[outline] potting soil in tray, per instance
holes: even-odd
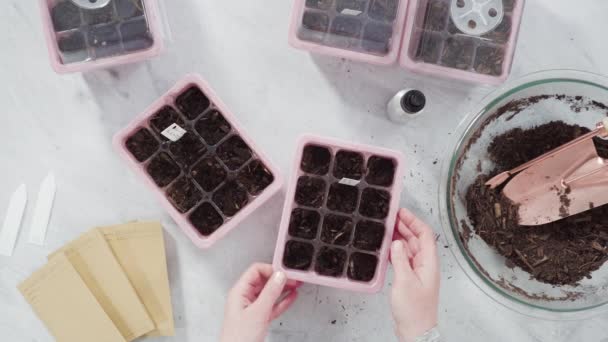
[[[324,146],[310,144],[304,147],[295,193],[294,206],[291,213],[287,240],[283,257],[283,265],[290,269],[306,271],[312,270],[319,275],[333,277],[346,277],[353,281],[369,282],[374,278],[378,265],[378,253],[382,246],[387,229],[385,223],[389,210],[391,198],[390,191],[394,181],[397,162],[388,158],[340,149],[335,152]]]
[[[393,24],[397,16],[397,11],[399,7],[399,0],[306,0],[298,36],[302,40],[310,41],[324,45],[379,55],[386,55],[391,48],[393,33]]]
[[[64,64],[85,61],[126,54],[147,49],[153,45],[154,39],[150,31],[143,0],[113,0],[105,7],[93,10],[81,8],[69,0],[60,0],[50,9],[51,19],[59,51]]]
[[[489,174],[481,174],[468,189],[466,195],[468,215],[471,221],[474,233],[478,234],[484,241],[507,259],[507,266],[512,267],[517,266],[530,273],[532,277],[542,282],[555,285],[573,285],[586,277],[591,277],[591,273],[601,267],[608,259],[608,206],[602,206],[546,225],[531,227],[518,225],[517,207],[501,194],[502,187],[491,191],[484,183],[498,173],[514,168],[582,135],[590,131],[586,128],[567,124],[563,122],[551,122],[531,129],[514,129],[496,137],[490,146],[488,151],[497,168]],[[461,237],[466,243],[469,237],[466,229]],[[565,197],[562,204],[567,211],[568,201]],[[601,146],[607,146],[604,142],[595,140]],[[591,202],[590,209],[594,206]]]
[[[487,75],[496,76],[502,75],[506,57],[507,48],[512,32],[513,9],[517,0],[504,0],[504,16],[500,24],[490,32],[480,36],[467,35],[458,29],[452,20],[450,8],[452,0],[429,0],[426,6],[419,9],[420,15],[416,16],[415,28],[420,31],[418,40],[413,43],[411,54],[416,61]]]
[[[126,148],[138,162],[142,164],[146,172],[158,187],[162,189],[170,203],[181,213],[188,216],[190,223],[204,236],[209,236],[228,220],[236,215],[274,181],[274,176],[255,153],[198,86],[190,86],[178,95],[173,104],[165,106],[152,115],[142,126],[134,130],[124,143]]]

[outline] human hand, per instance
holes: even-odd
[[[413,213],[406,209],[401,209],[397,218],[395,238],[391,247],[391,260],[394,270],[394,277],[391,296],[391,305],[396,326],[396,332],[401,342],[413,342],[418,337],[423,335],[437,325],[439,290],[440,281],[439,266],[434,232],[429,226],[416,217]]]
[[[297,289],[301,283],[295,281],[287,280],[286,275],[281,272],[273,273],[272,265],[264,264],[254,264],[247,270],[230,291],[226,302],[224,320],[221,336],[221,342],[263,342],[271,322],[285,312],[294,303],[298,294]]]

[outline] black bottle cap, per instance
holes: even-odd
[[[401,106],[404,111],[408,113],[413,114],[417,113],[423,110],[426,104],[426,97],[421,91],[415,90],[411,90],[404,94],[401,100]]]

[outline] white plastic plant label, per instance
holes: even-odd
[[[173,142],[175,142],[179,140],[185,135],[187,131],[178,125],[179,124],[174,123],[161,132],[162,135]]]
[[[0,232],[0,255],[12,256],[13,252],[21,226],[23,216],[27,202],[27,195],[26,184],[21,184],[11,197],[8,208],[2,228]]]
[[[33,216],[29,238],[30,243],[43,246],[45,239],[56,191],[56,183],[53,173],[49,173],[41,184]]]
[[[347,178],[342,178],[339,182],[339,184],[351,186],[358,186],[361,181],[360,180],[356,180]]]

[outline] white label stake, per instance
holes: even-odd
[[[355,186],[359,185],[361,181],[360,180],[356,180],[347,178],[343,178],[339,181],[339,185],[340,184],[351,186]]]
[[[56,183],[53,173],[49,173],[41,184],[36,204],[31,228],[29,238],[30,243],[43,246],[45,239],[54,199],[56,191]]]
[[[161,134],[173,142],[175,142],[179,140],[188,132],[177,124],[175,123],[168,127],[164,130],[163,130]]]
[[[14,248],[20,228],[27,201],[27,192],[25,184],[21,184],[11,197],[6,215],[0,235],[0,255],[12,256]]]

